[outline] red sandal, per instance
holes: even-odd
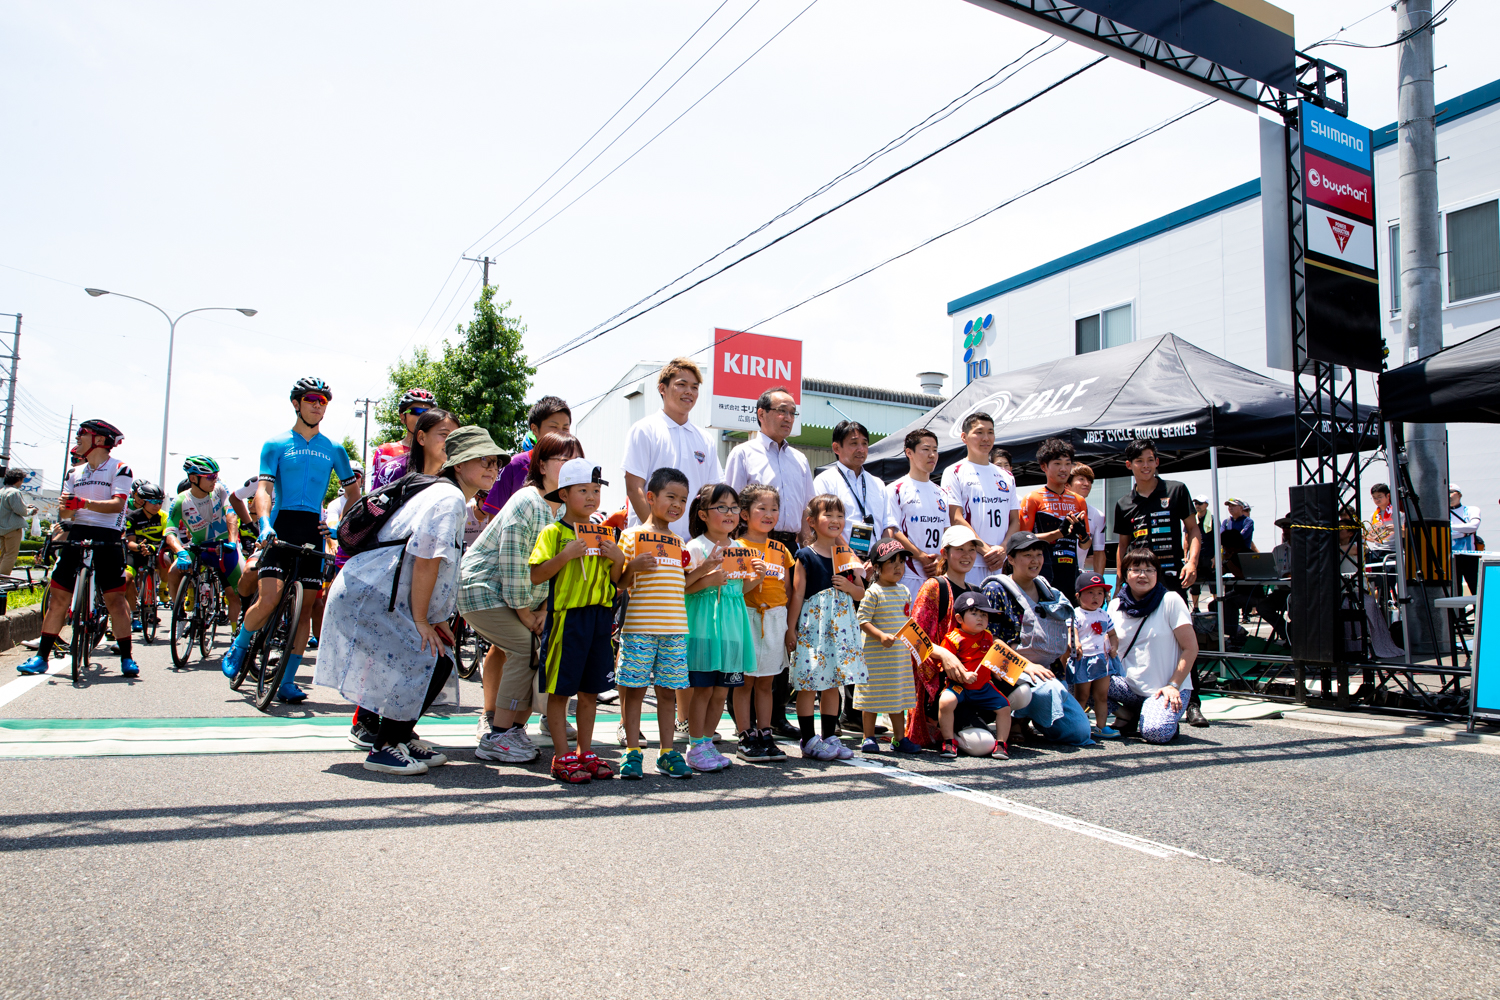
[[[596,754],[591,752],[580,757],[580,764],[594,779],[605,780],[613,778],[616,772],[610,763],[599,758]]]
[[[593,774],[575,753],[563,756],[554,756],[551,766],[551,778],[568,783],[586,783],[592,780]]]

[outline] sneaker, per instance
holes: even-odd
[[[828,759],[848,760],[854,758],[854,752],[835,736],[823,737],[824,746],[833,754]]]
[[[872,737],[868,737],[863,740],[860,747],[860,752],[868,754],[880,754],[880,747],[878,741]]]
[[[142,621],[137,617],[132,619],[131,628],[133,632],[142,632]]]
[[[366,770],[390,774],[415,775],[427,773],[428,765],[413,758],[404,745],[399,744],[394,746],[370,751],[363,765]]]
[[[1115,739],[1120,737],[1120,731],[1108,726],[1099,729],[1095,738],[1102,739]]]
[[[727,769],[733,766],[734,762],[731,758],[721,753],[711,740],[706,744],[720,765],[720,769]]]
[[[769,751],[765,745],[761,732],[742,732],[740,736],[736,752],[736,756],[745,761],[758,763],[766,761]]]
[[[356,722],[351,726],[349,741],[358,748],[369,751],[373,751],[376,733],[370,729],[362,722]]]
[[[319,643],[318,637],[310,635],[307,641],[306,648],[309,650],[317,650]]]
[[[509,763],[528,763],[535,760],[539,755],[535,748],[523,745],[517,737],[515,729],[507,730],[492,730],[479,739],[474,753],[477,759]]]
[[[577,754],[569,754],[562,756],[554,755],[551,766],[550,773],[552,778],[567,783],[582,784],[592,780],[592,775],[584,766]]]
[[[764,759],[768,762],[779,762],[787,760],[787,755],[776,740],[772,729],[761,729],[760,734],[763,747],[767,754]]]
[[[702,741],[691,745],[685,756],[686,763],[696,771],[713,773],[722,770],[723,766],[710,741]]]
[[[956,741],[944,739],[941,745],[940,754],[941,758],[954,759],[958,758],[958,751]]]
[[[284,703],[297,704],[307,699],[307,694],[294,684],[284,680],[277,692],[276,699]]]
[[[682,742],[691,743],[691,738],[689,728],[687,723],[678,721],[675,726],[674,742]]]
[[[643,776],[643,755],[640,749],[627,750],[622,761],[619,776],[622,780],[641,780]]]
[[[43,657],[39,655],[34,655],[17,666],[18,673],[29,675],[36,675],[45,673],[47,669],[48,665]]]
[[[493,727],[492,722],[492,718],[489,714],[481,712],[480,716],[477,723],[476,734],[476,740],[481,740],[492,731]]]
[[[829,760],[837,759],[838,752],[830,742],[815,735],[802,745],[802,755],[804,759]]]
[[[672,749],[658,755],[656,763],[657,772],[672,778],[691,778],[693,773],[680,751]]]
[[[892,750],[897,753],[908,754],[916,754],[921,752],[921,747],[913,741],[902,735],[897,742],[893,743]]]
[[[606,780],[613,778],[616,772],[610,763],[600,758],[595,753],[591,752],[580,757],[581,764],[589,773],[593,779]]]
[[[539,720],[539,738],[537,742],[541,745],[553,746],[546,715],[540,715]],[[565,737],[571,742],[576,740],[576,729],[572,724],[565,722]]]
[[[1009,760],[1008,746],[1007,742],[1002,741],[997,743],[990,756],[995,759]]]
[[[140,671],[139,665],[131,658],[125,658],[120,661],[120,669],[123,676],[130,677],[135,677],[139,675]]]
[[[622,722],[617,725],[616,734],[617,744],[622,747],[628,747],[628,739],[625,728]],[[644,725],[641,728],[641,739],[639,747],[642,749],[649,748],[650,741],[645,732]]]
[[[404,745],[408,756],[426,765],[430,768],[446,764],[449,760],[444,754],[436,750],[431,744],[421,740],[413,738]]]
[[[517,745],[535,754],[538,753],[537,745],[532,739],[524,723],[518,723],[508,731]]]

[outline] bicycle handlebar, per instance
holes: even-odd
[[[278,538],[274,537],[260,543],[262,550],[273,548],[281,548],[294,551],[303,556],[312,556],[320,558],[326,561],[336,559],[336,555],[314,547],[311,542],[300,546],[283,542]]]

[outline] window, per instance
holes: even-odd
[[[1128,304],[1103,311],[1099,314],[1083,317],[1075,321],[1075,354],[1084,354],[1133,342],[1132,306]]]
[[[1389,227],[1390,262],[1388,273],[1388,279],[1391,290],[1391,311],[1401,311],[1401,258],[1400,225]]]
[[[1446,214],[1447,244],[1448,296],[1450,303],[1500,291],[1500,203],[1489,202]]]

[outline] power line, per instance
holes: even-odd
[[[634,157],[651,145],[654,141],[671,128],[680,120],[693,110],[724,83],[733,76],[746,64],[794,23],[814,5],[819,1],[812,0],[809,4],[799,12],[779,30],[757,48],[745,59],[684,110],[675,117],[665,126],[623,160],[571,201],[523,236],[500,251],[496,252],[496,257],[502,256],[510,251],[565,212],[580,200],[585,197],[601,184],[631,161]],[[589,167],[606,150],[602,150],[593,159],[576,173],[572,178],[545,201],[514,226],[501,237],[495,240],[486,250],[488,250],[501,242],[522,225],[538,211],[559,194]],[[622,132],[610,145],[611,145],[626,133]],[[641,118],[639,117],[631,123],[632,127]],[[740,22],[736,21],[729,30]],[[742,15],[741,20],[749,13],[747,9],[746,15]],[[709,53],[705,50],[704,57]],[[646,113],[642,111],[642,117]],[[690,65],[689,70],[693,69]],[[696,66],[697,62],[692,65]],[[646,111],[650,110],[649,106]]]
[[[535,363],[539,366],[560,357],[629,323],[711,280],[850,204],[1022,108],[1104,62],[1109,57],[1100,57],[1069,73],[928,153],[882,178],[874,184],[816,215],[758,248],[745,254],[681,289],[622,320],[597,332],[550,352]]]
[[[506,221],[528,201],[533,197],[548,183],[570,162],[575,158],[624,110],[676,57],[707,25],[730,0],[723,0],[713,11],[684,41],[638,88],[635,92],[610,115],[591,135],[550,174],[531,192],[522,199],[500,220],[475,241],[465,248],[464,253],[467,254],[480,242],[487,237]],[[665,92],[660,96],[665,96]],[[628,131],[628,125],[625,131]],[[670,91],[671,87],[667,89]]]
[[[867,167],[881,157],[905,144],[921,132],[956,113],[969,103],[999,87],[1027,68],[1063,47],[1067,42],[1058,39],[1053,47],[987,87],[990,82],[1054,39],[1047,37],[922,120],[776,215],[695,266],[617,312],[562,346],[567,347],[575,341],[582,341],[597,330],[677,284],[772,225]]]
[[[1430,16],[1427,22],[1400,34],[1395,40],[1380,44],[1364,44],[1338,39],[1328,39],[1313,44],[1304,51],[1323,46],[1334,46],[1373,50],[1391,47],[1402,43],[1419,33],[1434,28],[1440,23],[1439,18],[1458,1],[1450,0],[1444,6]]]

